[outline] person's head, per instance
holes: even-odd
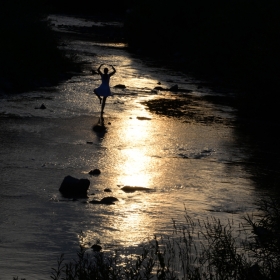
[[[104,68],[104,73],[107,74],[109,70],[107,69],[109,68]]]

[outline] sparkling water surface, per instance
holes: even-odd
[[[165,89],[177,83],[182,88],[190,91],[190,96],[216,95],[221,94],[203,86],[198,87],[199,82],[181,73],[151,66],[128,53],[123,44],[101,43],[79,40],[67,41],[65,48],[76,52],[80,60],[87,63],[83,73],[75,76],[54,88],[21,94],[2,96],[0,106],[0,127],[1,131],[0,154],[1,181],[0,194],[0,278],[5,280],[17,276],[28,279],[49,279],[52,267],[56,267],[56,259],[62,252],[68,258],[74,257],[80,245],[89,246],[99,239],[104,251],[112,251],[118,248],[126,248],[131,253],[141,244],[156,235],[172,235],[172,218],[181,224],[184,220],[184,207],[193,219],[205,219],[212,215],[222,220],[233,219],[237,226],[242,220],[242,215],[255,211],[255,202],[259,195],[248,173],[241,163],[247,159],[236,140],[233,126],[222,123],[207,124],[198,122],[188,122],[151,113],[143,103],[148,100],[160,98],[177,98],[176,93],[153,90],[160,83]],[[104,116],[105,134],[93,132],[92,127],[100,121],[100,104],[92,90],[100,84],[98,76],[91,73],[90,69],[96,69],[100,63],[116,66],[117,73],[112,77],[111,84],[114,96],[108,98]],[[63,179],[67,175],[90,180],[89,198],[75,201],[63,198],[58,190]],[[221,118],[234,119],[234,109],[203,102],[197,105],[199,110]],[[56,28],[62,25],[90,25],[99,23],[63,16],[51,16]],[[120,200],[114,205],[96,205],[87,202],[112,195]],[[125,192],[120,189],[124,186],[146,187],[148,191]],[[91,176],[87,173],[96,168],[101,170],[101,176]],[[125,84],[125,89],[113,88],[118,84]],[[45,110],[37,109],[42,103],[46,106]],[[103,192],[108,187],[112,193]]]

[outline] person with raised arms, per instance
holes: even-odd
[[[113,70],[110,74],[109,72],[108,74],[109,70],[108,68],[104,68],[104,73],[101,72],[101,67],[105,64],[101,64],[97,70],[98,73],[101,77],[101,85],[97,88],[94,89],[94,93],[96,94],[99,99],[101,106],[101,114],[103,114],[106,102],[107,97],[112,95],[110,88],[110,84],[109,86],[111,76],[113,76],[116,72],[116,70],[112,64],[111,66]]]

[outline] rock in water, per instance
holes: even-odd
[[[157,86],[153,89],[156,90],[166,90],[164,88],[160,86]]]
[[[117,198],[113,197],[105,197],[101,199],[100,203],[105,204],[114,204],[114,202],[119,201]]]
[[[115,204],[116,201],[118,201],[118,199],[114,197],[106,197],[102,198],[99,202],[98,200],[93,200],[88,203],[95,204],[104,204],[108,205]]]
[[[102,247],[100,245],[96,244],[95,244],[91,246],[92,250],[96,252],[100,252],[102,249]]]
[[[35,109],[46,109],[46,107],[43,103],[40,107],[35,107]]]
[[[122,84],[118,84],[113,87],[116,88],[125,89],[126,87],[126,86]]]
[[[178,91],[179,88],[178,85],[173,85],[172,88],[171,86],[169,90],[174,92]]]
[[[143,187],[131,186],[125,186],[120,189],[123,190],[124,192],[128,192],[143,191],[147,191],[151,190],[151,189]]]
[[[106,132],[106,127],[104,125],[100,125],[98,124],[93,126],[93,130],[96,132]]]
[[[91,175],[100,175],[101,173],[102,172],[98,169],[93,169],[95,170],[92,170],[88,173]]]
[[[65,177],[59,189],[63,196],[69,198],[75,197],[75,198],[79,197],[80,198],[87,198],[87,193],[89,188],[90,182],[88,179],[78,179],[68,175],[68,176]]]

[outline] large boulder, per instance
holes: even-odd
[[[76,198],[87,198],[88,188],[89,190],[90,181],[87,179],[78,179],[68,175],[68,176],[65,177],[59,189],[63,196],[69,198],[75,197]]]

